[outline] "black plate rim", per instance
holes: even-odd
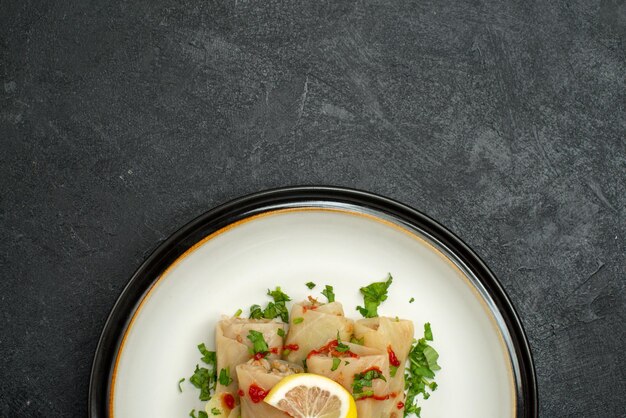
[[[538,418],[538,395],[536,373],[529,343],[521,321],[509,297],[496,277],[478,255],[458,237],[436,221],[421,212],[395,200],[373,193],[361,190],[334,186],[292,186],[266,190],[244,196],[218,206],[202,214],[180,228],[158,246],[133,274],[113,306],[104,325],[93,359],[90,379],[88,401],[88,413],[90,418],[108,418],[109,399],[111,378],[121,340],[138,304],[162,271],[201,238],[227,225],[279,205],[291,204],[296,205],[314,201],[328,201],[355,205],[382,212],[424,231],[439,241],[468,266],[487,290],[502,316],[510,334],[519,366],[519,384],[517,396],[517,418]]]

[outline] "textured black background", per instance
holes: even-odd
[[[1,417],[85,417],[91,359],[105,318],[130,275],[159,242],[196,215],[231,198],[270,187],[294,184],[333,184],[361,188],[398,199],[436,218],[472,246],[498,275],[521,315],[534,353],[540,391],[540,412],[543,417],[626,417],[626,325],[626,146],[625,85],[626,4],[615,0],[332,1],[216,0],[188,1],[0,1],[0,265],[1,269],[0,410]]]

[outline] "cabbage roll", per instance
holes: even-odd
[[[322,304],[311,298],[310,300],[294,304],[291,310],[290,317],[289,331],[286,338],[286,352],[282,355],[287,361],[298,364],[302,364],[302,362],[312,350],[320,347],[332,339],[336,339],[338,332],[341,339],[349,341],[353,330],[353,321],[345,317],[342,305],[338,302]]]
[[[389,388],[390,376],[389,363],[387,353],[377,349],[349,343],[342,343],[344,350],[346,345],[349,350],[341,352],[336,350],[338,340],[333,340],[319,350],[313,351],[307,360],[307,366],[309,372],[325,376],[339,383],[351,393],[356,398],[357,414],[358,418],[378,418],[387,417],[392,406],[396,404],[395,396],[391,396]],[[360,391],[354,389],[355,376],[371,370],[377,370],[384,378],[375,378],[371,380],[371,387],[367,386],[362,387]]]
[[[286,361],[273,359],[273,360],[263,359],[257,360],[253,359],[244,364],[241,364],[236,367],[236,373],[238,377],[241,414],[241,418],[286,418],[286,413],[264,402],[265,395],[283,378],[290,375],[303,372],[303,368],[298,365],[291,364]]]
[[[232,382],[228,385],[223,385],[217,382],[216,393],[227,392],[233,394],[237,399],[237,374],[235,370],[236,366],[245,362],[252,358],[249,348],[253,346],[252,342],[247,338],[251,330],[261,332],[270,350],[267,359],[274,359],[279,358],[283,343],[283,338],[278,333],[279,328],[285,331],[285,323],[262,319],[227,318],[218,322],[216,329],[216,340],[217,370],[218,376],[222,369],[228,369]]]
[[[387,354],[392,375],[389,385],[390,393],[396,394],[396,402],[384,416],[394,418],[403,416],[404,412],[404,407],[398,408],[399,402],[404,403],[404,369],[414,336],[414,326],[412,321],[406,320],[401,320],[384,317],[362,319],[357,321],[356,320],[354,328],[354,335],[356,339],[361,340],[366,347],[371,347],[382,351]]]

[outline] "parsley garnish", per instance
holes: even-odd
[[[286,302],[291,300],[290,297],[283,292],[279,286],[274,291],[268,290],[267,295],[273,297],[273,302],[269,302],[265,309],[262,309],[260,305],[255,304],[250,307],[250,312],[249,317],[253,319],[272,319],[280,317],[282,321],[287,322],[289,321],[289,314],[286,306]]]
[[[306,283],[307,288],[309,289],[313,289],[316,285],[316,284],[312,282],[307,282],[309,283]]]
[[[279,328],[277,331],[277,335],[279,335],[281,337],[285,337],[285,332],[283,328]]]
[[[213,386],[212,385],[215,381],[213,377],[208,369],[203,367],[201,369],[197,364],[194,373],[189,379],[190,383],[192,383],[196,388],[200,389],[200,393],[199,398],[202,401],[208,401],[211,397],[210,392]]]
[[[387,291],[392,282],[392,277],[389,273],[387,280],[384,282],[375,282],[365,287],[359,288],[364,297],[364,307],[358,306],[356,309],[366,318],[370,318],[379,316],[377,310],[380,304],[387,299]]]
[[[337,352],[341,352],[341,353],[345,352],[349,350],[349,346],[348,346],[341,341],[339,331],[337,333],[337,345],[335,349]]]
[[[354,381],[352,384],[353,393],[356,400],[357,399],[364,397],[370,396],[374,393],[371,391],[364,391],[363,388],[366,387],[372,387],[372,380],[377,379],[381,379],[386,382],[386,379],[380,371],[376,369],[371,369],[363,373],[358,373],[354,375]]]
[[[230,371],[228,366],[226,369],[222,368],[220,371],[218,380],[221,385],[226,386],[230,385],[233,381],[233,380],[230,376]]]
[[[413,303],[415,300],[414,296],[413,298],[412,296],[409,301],[409,303]]]
[[[208,418],[208,414],[206,412],[202,411],[198,411],[198,413],[197,417],[196,417],[195,413],[195,409],[192,409],[190,413],[189,412],[189,416],[193,418]]]
[[[211,391],[215,389],[217,379],[216,362],[217,364],[216,353],[213,351],[209,351],[203,342],[196,347],[202,355],[201,360],[210,367],[208,368],[196,366],[194,373],[189,379],[189,382],[193,384],[196,388],[200,389],[199,399],[203,401],[208,401],[211,397]],[[179,388],[182,381],[179,381]]]
[[[280,287],[276,287],[275,291],[270,291],[268,288],[267,295],[272,297],[274,300],[274,302],[284,302],[291,301],[291,298],[283,292],[282,291]]]
[[[181,383],[184,382],[185,378],[181,378],[178,382],[178,388],[179,392],[183,393],[182,392],[182,390]]]
[[[252,349],[254,354],[261,353],[265,353],[269,352],[269,348],[264,338],[262,333],[254,330],[250,330],[247,338],[251,341],[253,345]]]
[[[331,369],[331,371],[336,371],[339,366],[341,362],[341,360],[339,358],[333,357],[333,361]]]
[[[200,352],[203,356],[201,359],[203,362],[212,366],[214,367],[215,369],[217,360],[216,359],[216,352],[212,351],[209,351],[206,347],[204,343],[200,343],[197,347]]]
[[[212,415],[217,416],[217,415],[221,415],[221,410],[215,407],[214,406],[211,410]]]
[[[242,313],[243,312],[242,309],[239,309],[235,312],[234,317],[239,317]]]
[[[437,362],[439,356],[435,349],[427,343],[433,340],[432,330],[429,323],[424,324],[424,337],[413,343],[409,355],[409,366],[406,370],[405,377],[405,386],[407,393],[405,412],[405,417],[412,413],[418,417],[420,416],[421,408],[417,406],[417,395],[422,394],[423,398],[427,400],[430,394],[427,390],[435,391],[438,385],[434,382],[435,372],[441,369]]]
[[[259,305],[255,304],[250,307],[250,311],[249,318],[254,319],[262,319],[263,317],[263,312],[262,308]]]
[[[303,322],[304,320],[304,318],[302,317],[297,317],[293,319],[293,323],[295,324],[299,324]]]
[[[328,299],[328,303],[334,302],[335,300],[335,296],[333,286],[326,285],[324,290],[321,293]]]

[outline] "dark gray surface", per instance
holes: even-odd
[[[625,75],[626,7],[623,1],[374,1],[227,1],[37,2],[4,0],[0,2],[0,265],[1,269],[0,410],[1,417],[85,417],[90,363],[106,316],[132,272],[155,247],[182,224],[215,205],[247,193],[280,185],[321,183],[357,187],[398,199],[434,217],[471,245],[497,274],[521,315],[534,353],[540,391],[540,412],[543,417],[626,417],[625,293],[626,239],[626,158]]]

